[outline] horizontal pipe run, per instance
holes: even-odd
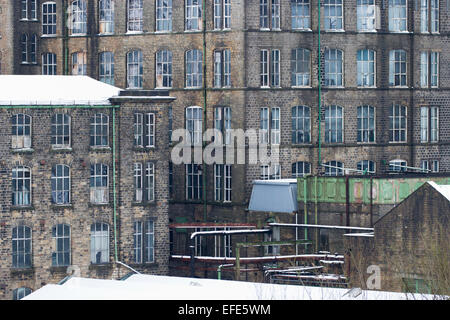
[[[270,226],[292,227],[299,227],[312,228],[333,229],[347,230],[374,231],[374,228],[357,227],[343,226],[323,225],[300,224],[295,224],[279,223],[269,223]]]
[[[201,235],[223,235],[244,234],[249,234],[264,233],[268,233],[272,231],[269,229],[257,229],[253,230],[247,229],[245,230],[233,230],[213,231],[201,231],[192,233],[190,238],[191,240],[195,238],[196,236]]]

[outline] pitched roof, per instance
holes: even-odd
[[[24,106],[41,105],[111,105],[109,98],[119,95],[121,89],[96,80],[86,76],[69,76],[27,75],[0,75],[0,105]]]
[[[430,181],[426,182],[433,187],[436,190],[440,193],[449,201],[450,201],[450,185],[439,185],[436,183],[432,181]]]

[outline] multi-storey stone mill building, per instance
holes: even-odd
[[[271,164],[168,164],[170,223],[250,223],[246,213],[253,180],[297,177],[307,174],[339,175],[362,172],[378,175],[401,171],[418,171],[446,173],[450,171],[450,71],[450,6],[447,0],[325,0],[319,1],[303,0],[130,0],[22,1],[0,0],[0,67],[3,74],[86,75],[117,87],[133,90],[170,90],[170,95],[176,98],[169,108],[168,132],[181,128],[189,130],[194,141],[207,129],[215,128],[223,132],[224,144],[230,143],[231,129],[258,130],[260,143],[279,147],[279,160]],[[129,167],[129,179],[134,178]]]

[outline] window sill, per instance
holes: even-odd
[[[14,276],[15,275],[26,275],[33,274],[35,271],[33,267],[29,267],[19,268],[12,267],[10,270],[10,274]]]
[[[152,207],[157,205],[156,201],[142,202],[134,202],[136,201],[132,202],[132,206],[141,207]]]
[[[32,148],[22,148],[18,149],[11,149],[11,152],[14,153],[33,153],[34,151],[34,149]]]
[[[33,211],[35,209],[34,206],[30,205],[22,205],[24,206],[18,205],[12,205],[10,208],[10,210],[25,211],[25,210],[28,211]]]
[[[106,33],[99,33],[98,36],[109,36],[114,35],[114,32],[110,32]]]
[[[378,33],[378,31],[376,30],[357,30],[357,33],[365,33],[363,34],[368,33]]]
[[[133,151],[138,152],[145,152],[154,151],[156,150],[155,146],[143,147],[142,147],[137,146],[133,147]]]
[[[89,202],[88,206],[93,207],[109,207],[111,204],[109,202],[105,203],[99,203]]]
[[[292,31],[297,32],[312,32],[312,29],[308,28],[299,29],[301,28],[297,29],[292,29]]]
[[[394,34],[410,34],[414,32],[406,31],[390,31],[389,29],[389,33]]]
[[[53,274],[54,273],[62,273],[66,274],[67,272],[67,268],[70,266],[68,265],[64,266],[50,266],[48,270]]]
[[[345,89],[345,87],[343,86],[323,86],[323,88],[330,89]]]
[[[409,89],[409,87],[407,86],[389,86],[390,89]]]
[[[310,86],[291,86],[292,89],[312,89],[312,87]]]
[[[90,149],[91,151],[98,152],[107,152],[111,151],[111,147],[107,146],[91,146]]]
[[[72,34],[68,36],[70,37],[85,37],[88,35],[85,33],[81,33],[79,34]]]
[[[55,34],[44,34],[39,37],[43,38],[55,38],[58,36]]]
[[[73,207],[74,206],[70,203],[68,204],[53,204],[52,203],[51,208],[55,210],[72,209]]]
[[[70,147],[56,147],[52,146],[50,150],[51,152],[58,153],[69,153],[73,151],[74,150]]]
[[[329,29],[331,30],[324,30],[325,34],[326,32],[333,33],[345,33],[345,30],[343,29],[335,29],[337,30],[333,29]]]
[[[127,35],[140,35],[145,33],[142,31],[128,31],[124,34]]]
[[[377,87],[375,86],[357,86],[357,89],[362,89],[360,90],[369,89],[377,89]]]

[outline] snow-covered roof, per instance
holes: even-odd
[[[450,201],[450,185],[439,185],[433,181],[428,181],[427,183],[430,185],[440,193],[448,200]]]
[[[109,98],[118,96],[121,89],[104,83],[86,76],[68,76],[26,75],[0,75],[0,105],[24,106],[37,105],[110,105]]]
[[[362,290],[356,295],[350,294],[348,289],[300,286],[221,280],[160,276],[136,274],[131,276],[126,281],[92,279],[73,277],[61,285],[49,284],[23,298],[23,300],[282,300],[286,299],[295,300],[388,300],[413,299],[433,299],[432,295],[417,295],[389,292]]]

